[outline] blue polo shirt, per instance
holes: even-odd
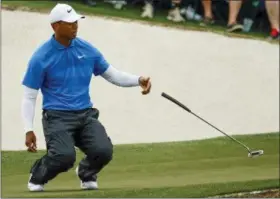
[[[34,53],[29,61],[27,69],[22,84],[30,88],[38,90],[41,89],[43,97],[43,109],[54,110],[80,110],[94,106],[90,99],[89,90],[90,82],[93,75],[97,76],[106,71],[109,66],[108,63],[98,49],[93,46],[86,41],[79,38],[72,39],[70,46],[66,47],[57,42],[53,34],[50,39],[41,45]]]

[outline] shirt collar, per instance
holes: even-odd
[[[74,46],[75,44],[75,39],[71,40],[71,42],[69,46],[67,47],[58,42],[55,38],[55,37],[54,33],[51,38],[52,45],[58,49],[61,50],[69,48]]]

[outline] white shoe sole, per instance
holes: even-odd
[[[44,187],[41,185],[37,185],[30,183],[28,183],[28,188],[30,192],[40,192],[44,191]]]
[[[98,189],[98,185],[97,182],[91,181],[87,182],[83,182],[80,180],[80,184],[81,189],[86,190],[96,190]],[[78,175],[78,171],[79,167],[77,166],[75,170],[76,174],[78,177],[80,179],[79,176]]]
[[[30,184],[30,180],[32,176],[32,175],[31,173],[28,181],[27,189],[28,187],[29,191],[34,192],[40,192],[44,191],[44,186],[43,185],[39,185],[31,183]]]

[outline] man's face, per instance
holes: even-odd
[[[63,37],[70,40],[75,38],[77,35],[78,27],[78,23],[77,21],[72,23],[70,23],[61,21],[56,23],[53,26],[53,28],[56,34],[57,34],[61,37]]]

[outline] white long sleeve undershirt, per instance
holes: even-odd
[[[24,132],[26,133],[29,131],[33,131],[33,124],[35,113],[36,100],[38,95],[38,90],[32,89],[28,87],[24,86],[24,93],[22,101],[22,116],[24,128]],[[128,87],[139,86],[139,80],[140,76],[133,75],[128,73],[124,72],[118,70],[112,66],[109,66],[109,67],[101,76],[112,84],[123,87]]]
[[[38,90],[32,89],[28,87],[24,86],[22,104],[22,116],[24,127],[24,132],[26,133],[29,131],[33,131],[33,123],[35,112],[36,99],[38,94]]]
[[[139,84],[139,80],[140,76],[138,76],[126,73],[127,72],[120,71],[113,67],[114,66],[109,66],[108,68],[101,76],[105,79],[113,84],[117,85],[118,86],[125,87],[129,87],[138,86]]]

